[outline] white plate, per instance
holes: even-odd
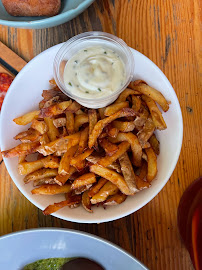
[[[7,235],[0,238],[0,248],[1,252],[0,259],[0,265],[2,270],[21,270],[25,265],[40,259],[60,257],[85,257],[93,260],[99,263],[107,270],[121,270],[125,269],[130,270],[148,270],[141,263],[129,254],[117,246],[107,241],[93,235],[72,230],[58,229],[38,229],[34,230],[27,230]]]
[[[163,115],[168,127],[165,131],[157,131],[157,136],[160,141],[160,154],[158,157],[158,173],[156,178],[152,183],[152,187],[146,190],[140,192],[134,196],[128,197],[124,203],[118,206],[114,206],[108,207],[106,211],[102,207],[94,208],[93,214],[87,212],[81,207],[74,209],[70,209],[66,207],[53,214],[55,216],[62,219],[76,222],[89,223],[99,223],[114,220],[130,214],[141,208],[156,196],[166,183],[170,177],[176,165],[181,149],[183,129],[182,116],[178,100],[174,91],[171,85],[165,76],[155,64],[142,54],[132,49],[135,61],[134,79],[142,79],[155,88],[162,92],[167,100],[171,101],[170,110]],[[56,54],[62,44],[59,44],[41,53],[26,65],[16,77],[9,89],[3,104],[1,115],[1,148],[4,150],[13,147],[19,143],[12,138],[18,133],[28,128],[16,125],[12,120],[14,118],[37,108],[38,104],[41,99],[42,90],[49,88],[49,81],[53,76],[53,61]],[[17,166],[17,158],[11,159],[4,159],[8,172],[17,186],[24,196],[40,209],[43,209],[50,204],[64,200],[64,196],[60,195],[48,196],[31,195],[32,183],[25,185],[23,181],[23,176],[18,175]]]

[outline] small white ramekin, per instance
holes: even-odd
[[[121,39],[113,35],[103,32],[91,31],[93,32],[86,32],[73,37],[66,42],[64,44],[60,49],[56,55],[54,62],[54,76],[55,80],[61,91],[71,98],[75,100],[82,105],[89,108],[99,108],[104,107],[113,102],[119,95],[128,85],[133,78],[134,70],[134,57],[126,43]],[[123,86],[112,94],[103,97],[95,98],[86,98],[80,97],[74,94],[67,89],[65,85],[63,76],[66,63],[70,58],[80,50],[85,48],[95,46],[99,46],[97,45],[107,47],[115,51],[121,58],[124,64],[126,73],[126,77]]]

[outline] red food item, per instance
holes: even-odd
[[[6,93],[8,90],[13,80],[13,77],[10,75],[6,73],[0,73],[0,111],[1,109],[5,95],[6,95]]]
[[[191,259],[196,270],[202,270],[202,176],[196,180],[187,188],[183,194],[178,207],[178,226],[181,237],[186,247],[190,254]]]

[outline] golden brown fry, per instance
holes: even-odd
[[[80,115],[76,115],[75,118],[75,124],[74,129],[75,127],[75,132],[79,131],[79,129],[83,124],[88,123],[89,119],[88,120],[88,115],[86,114],[78,114]]]
[[[139,178],[143,180],[146,176],[147,174],[147,162],[143,161],[141,167],[140,166]]]
[[[64,175],[57,175],[54,180],[55,180],[55,182],[59,185],[64,185],[69,179],[76,171],[76,170],[77,169],[72,166],[70,166],[70,169],[68,174]]]
[[[72,103],[72,102],[70,99],[69,101],[65,101],[58,103],[55,104],[48,107],[42,108],[40,112],[39,117],[43,117],[41,118],[48,117],[52,117],[63,113]]]
[[[57,86],[57,85],[54,79],[50,79],[52,80],[49,80],[50,85],[53,86]]]
[[[142,190],[146,188],[149,188],[151,186],[149,182],[145,181],[139,177],[137,175],[136,180],[136,182],[138,190]]]
[[[55,119],[45,117],[44,120],[48,128],[47,134],[50,140],[50,141],[54,141],[59,137],[59,133],[58,129],[54,126],[53,120]]]
[[[118,128],[112,126],[112,123],[111,123],[107,125],[105,129],[106,133],[109,137],[116,138],[119,132]]]
[[[120,94],[120,95],[116,101],[115,100],[115,104],[123,102],[125,102],[129,95],[137,95],[142,94],[138,91],[127,88]]]
[[[65,111],[68,112],[66,111],[73,113],[77,112],[81,107],[81,105],[75,101],[72,101],[74,102],[70,104]]]
[[[99,165],[95,164],[95,165],[90,166],[90,171],[104,178],[105,178],[111,182],[118,187],[121,192],[127,195],[131,195],[131,193],[123,177],[119,174],[114,171],[111,170],[107,168],[105,168]]]
[[[72,147],[68,150],[68,151],[64,153],[61,159],[60,164],[58,170],[58,174],[65,175],[69,173],[70,167],[70,162],[72,158],[77,150],[78,146],[76,145]]]
[[[97,183],[93,186],[92,187],[88,192],[88,196],[91,197],[93,197],[97,192],[98,194],[98,192],[108,181],[108,180],[104,178],[100,178]]]
[[[82,194],[82,204],[85,210],[91,213],[93,213],[93,211],[91,209],[92,205],[90,201],[90,199],[88,195],[88,190],[86,191]]]
[[[132,165],[127,153],[125,152],[124,154],[119,157],[120,167],[121,165],[121,170],[127,185],[131,192],[132,193],[134,193],[138,192],[137,186],[136,183],[136,176],[133,169]]]
[[[59,159],[56,157],[52,156],[48,156],[48,157],[43,158],[35,161],[27,162],[26,161],[19,164],[18,167],[18,171],[20,175],[23,175],[31,173],[44,167],[47,168],[58,168],[59,166]]]
[[[150,183],[156,176],[157,172],[157,158],[152,148],[148,148],[146,149],[145,150],[147,156],[148,162],[147,181]]]
[[[55,184],[57,183],[55,182],[54,178],[50,177],[45,177],[47,178],[44,178],[36,180],[33,181],[33,185],[34,187],[39,186],[46,184],[52,184],[50,185]]]
[[[105,107],[103,108],[99,108],[98,110],[100,117],[100,119],[104,119],[105,117],[104,113],[105,109]]]
[[[29,183],[31,181],[38,180],[44,178],[50,177],[54,177],[58,174],[58,170],[56,169],[42,168],[44,169],[40,169],[29,174],[25,176],[24,181],[25,183]]]
[[[104,157],[99,160],[98,163],[100,165],[104,167],[107,167],[115,161],[129,149],[130,145],[128,142],[125,141],[123,142],[118,145],[118,149],[113,155]]]
[[[52,185],[46,184],[32,190],[32,194],[41,195],[49,195],[60,194],[67,193],[71,191],[71,186],[70,184],[66,184],[62,186],[60,186],[56,184]]]
[[[59,118],[53,119],[53,123],[56,128],[63,127],[67,126],[66,125],[66,118],[65,117],[61,117]]]
[[[50,141],[49,137],[48,136],[46,132],[45,134],[44,134],[40,137],[40,141],[39,139],[41,145],[45,145],[49,143]]]
[[[129,106],[129,102],[125,101],[124,102],[116,103],[113,104],[107,107],[106,108],[104,112],[105,117],[106,116],[109,116],[115,113],[124,108],[128,108]]]
[[[6,158],[10,158],[23,155],[26,155],[36,152],[36,150],[40,144],[39,142],[33,142],[29,143],[22,143],[16,146],[15,147],[8,150],[3,151],[1,152],[4,157]]]
[[[155,135],[156,134],[154,134],[150,137],[149,142],[156,155],[159,155],[160,151],[160,144]]]
[[[21,132],[14,137],[15,140],[19,140],[18,139],[22,142],[24,143],[28,143],[38,141],[40,137],[40,133],[36,130],[32,128],[30,128],[26,131]]]
[[[143,149],[144,148],[148,148],[147,146],[149,138],[151,137],[155,129],[155,126],[151,118],[148,118],[145,123],[144,126],[137,134],[138,139]]]
[[[97,139],[102,132],[103,129],[110,123],[116,119],[121,117],[134,116],[137,114],[132,109],[128,108],[125,108],[108,117],[103,119],[103,120],[98,121],[89,137],[89,148],[92,148],[96,142],[97,140]]]
[[[66,128],[68,132],[69,136],[70,135],[74,133],[74,114],[71,112],[67,111],[66,114]]]
[[[90,156],[86,158],[86,160],[93,164],[99,163],[97,162],[102,158],[99,156]],[[114,162],[107,167],[110,169],[116,170],[118,173],[121,173],[121,169],[119,164],[115,162]]]
[[[149,113],[147,109],[142,105],[141,106],[139,113],[139,117],[138,115],[134,121],[135,127],[137,130],[141,130],[149,116]]]
[[[35,110],[37,111],[33,111],[23,115],[24,116],[18,117],[12,120],[18,125],[26,125],[30,123],[35,118],[37,118],[40,112],[41,111]]]
[[[165,112],[169,109],[169,104],[163,95],[157,90],[153,88],[148,85],[143,83],[139,83],[138,85],[134,85],[134,82],[131,82],[129,86],[130,87],[135,90],[136,90],[149,97],[158,103]]]
[[[73,158],[72,157],[70,164],[73,166],[77,166],[77,162],[78,163],[84,160],[90,155],[91,155],[94,150],[95,149],[87,149],[87,150],[77,156]]]
[[[28,155],[25,154],[18,157],[18,162],[19,164],[26,161],[26,156]]]
[[[97,110],[92,109],[88,110],[89,125],[89,134],[91,134],[93,129],[97,122],[97,115],[96,111]]]
[[[34,118],[31,125],[31,129],[32,128],[36,130],[41,134],[45,134],[48,130],[48,126],[47,125],[44,121],[35,119]]]
[[[117,186],[110,182],[110,181],[106,181],[108,182],[92,197],[90,201],[91,201],[92,204],[96,204],[102,202],[103,202],[109,197],[107,196],[113,195],[118,192],[118,190]]]
[[[118,147],[117,145],[110,142],[107,138],[102,138],[104,139],[99,140],[99,144],[102,146],[105,151],[107,155],[111,156],[117,152],[119,148]]]
[[[109,206],[113,205],[117,205],[123,203],[126,199],[127,197],[128,196],[120,192],[119,192],[116,194],[111,196],[105,201],[103,205],[106,206],[111,205]]]
[[[116,120],[112,122],[113,127],[117,128],[120,132],[130,132],[134,130],[135,126],[135,125],[134,121],[126,121],[122,122],[124,121],[118,121]]]
[[[73,190],[78,189],[82,187],[89,187],[94,183],[96,182],[96,178],[94,173],[88,173],[83,175],[82,175],[78,178],[72,183],[71,188]]]
[[[141,106],[141,100],[139,96],[132,95],[132,105],[133,103],[132,108],[133,109],[138,112],[140,110]]]
[[[77,157],[77,155],[82,153],[88,146],[88,139],[89,133],[89,129],[87,126],[85,129],[81,131],[81,133],[78,149],[76,155]]]

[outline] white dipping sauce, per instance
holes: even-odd
[[[123,62],[120,56],[114,51],[108,48],[103,47],[99,46],[89,47],[79,51],[71,58],[67,62],[64,71],[64,82],[66,87],[71,93],[80,97],[87,98],[97,98],[106,96],[110,95],[115,92],[122,87],[125,81],[126,75],[125,67]]]

